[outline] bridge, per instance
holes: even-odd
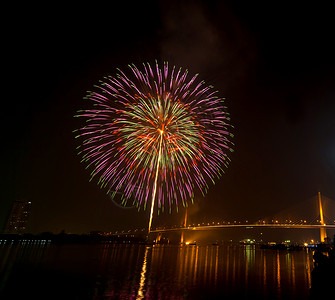
[[[292,228],[307,229],[335,229],[335,224],[327,225],[300,224],[283,224],[279,223],[273,224],[262,224],[252,223],[250,224],[229,224],[209,225],[191,226],[185,227],[169,228],[155,229],[150,231],[153,233],[174,231],[189,230],[208,230],[224,228],[277,228],[275,229],[283,228],[294,229]]]
[[[287,220],[283,222],[276,220],[267,221],[263,220],[253,223],[246,221],[242,223],[237,221],[231,222],[214,223],[200,224],[187,225],[187,210],[186,210],[184,223],[181,227],[167,228],[159,228],[153,229],[149,232],[160,234],[165,232],[176,231],[181,231],[183,237],[183,232],[188,231],[199,231],[220,229],[227,228],[262,228],[285,229],[320,229],[320,238],[321,242],[325,242],[327,238],[327,229],[335,229],[335,221],[328,221],[327,225],[325,221],[324,211],[323,207],[321,193],[319,192],[317,197],[318,201],[318,206],[319,214],[318,219],[311,222],[301,219],[297,221]]]

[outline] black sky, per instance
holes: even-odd
[[[32,232],[52,231],[85,232],[93,230],[109,230],[147,226],[147,213],[117,208],[89,177],[76,154],[77,143],[72,132],[82,124],[72,116],[83,107],[83,95],[104,76],[116,74],[116,68],[126,69],[129,63],[152,62],[156,59],[187,68],[193,73],[198,73],[209,84],[213,84],[225,99],[234,123],[235,147],[230,167],[221,180],[211,187],[209,194],[193,207],[193,219],[197,221],[225,218],[257,219],[288,207],[294,203],[310,198],[319,190],[335,200],[335,57],[334,33],[335,27],[331,6],[319,3],[270,2],[266,5],[248,1],[160,1],[153,5],[135,1],[109,6],[84,6],[12,7],[8,12],[8,23],[3,28],[3,46],[5,53],[2,57],[3,73],[2,118],[2,179],[0,225],[4,223],[12,201],[21,197],[33,202],[33,210],[30,226]],[[181,215],[155,217],[155,222],[179,222]]]

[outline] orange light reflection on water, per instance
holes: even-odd
[[[156,245],[154,246],[146,246],[142,259],[138,256],[137,261],[142,263],[136,268],[140,271],[137,276],[135,268],[126,277],[132,280],[127,284],[127,288],[123,288],[123,292],[132,290],[131,295],[136,295],[136,299],[150,298],[154,299],[171,298],[181,298],[185,295],[190,298],[195,297],[201,297],[202,292],[209,296],[227,296],[236,295],[247,298],[251,295],[257,295],[262,298],[283,297],[290,295],[308,295],[311,282],[312,253],[305,250],[294,251],[290,252],[280,250],[260,249],[253,245],[206,246],[190,245],[186,246]],[[122,252],[118,253],[126,258],[127,254]],[[108,263],[106,257],[106,253],[103,260]]]

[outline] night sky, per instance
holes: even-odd
[[[193,221],[197,222],[224,219],[258,219],[311,198],[319,191],[335,200],[335,26],[332,7],[321,3],[293,1],[264,3],[232,1],[162,1],[150,5],[143,1],[117,3],[113,1],[114,5],[76,7],[53,5],[46,7],[12,7],[7,11],[8,23],[3,27],[2,46],[2,70],[3,84],[1,105],[2,143],[0,228],[4,226],[12,201],[25,198],[34,205],[28,231],[35,233],[49,231],[57,233],[61,231],[80,233],[95,230],[110,230],[147,227],[149,211],[139,212],[135,209],[119,209],[94,182],[89,182],[89,172],[85,169],[76,153],[77,142],[72,131],[83,124],[73,115],[84,106],[83,96],[105,75],[116,75],[116,68],[127,69],[128,63],[163,61],[189,69],[190,74],[200,73],[200,77],[220,91],[219,95],[225,97],[234,127],[234,152],[231,156],[232,161],[224,176],[211,188],[205,199],[198,199],[192,210]],[[153,226],[167,223],[180,224],[182,213],[155,217]]]

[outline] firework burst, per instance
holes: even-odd
[[[158,211],[180,205],[186,206],[193,201],[197,189],[204,195],[207,191],[209,182],[221,176],[229,162],[228,154],[232,149],[229,116],[223,104],[223,99],[218,97],[212,86],[206,86],[204,82],[197,80],[198,74],[192,77],[188,76],[188,71],[171,67],[166,62],[161,69],[157,62],[154,67],[147,63],[141,69],[132,64],[128,75],[121,71],[114,77],[105,77],[86,98],[93,104],[92,108],[78,112],[77,116],[86,118],[86,126],[80,128],[77,136],[83,140],[78,149],[83,161],[91,171],[91,179],[96,177],[100,187],[105,188],[112,197],[117,193],[122,192],[122,204],[126,205],[130,202],[140,208],[151,204],[149,231],[154,208],[157,204]]]

